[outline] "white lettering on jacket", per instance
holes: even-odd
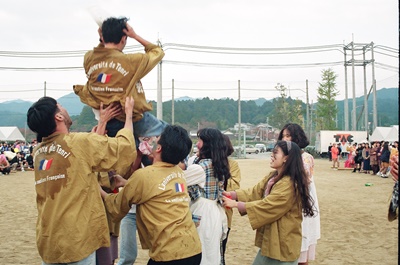
[[[174,172],[163,179],[162,183],[160,183],[158,187],[160,190],[164,190],[166,189],[166,185],[173,179],[177,178],[181,178],[185,179],[184,174],[182,173],[178,173],[178,174]]]

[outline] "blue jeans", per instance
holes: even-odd
[[[297,260],[291,262],[287,262],[281,261],[264,256],[262,256],[261,251],[262,250],[259,250],[254,260],[252,265],[296,265],[298,264]]]
[[[96,256],[94,251],[93,253],[88,256],[88,257],[76,262],[66,263],[46,263],[43,261],[42,260],[42,265],[96,265]]]
[[[155,116],[148,112],[144,112],[142,119],[133,123],[134,134],[135,138],[142,137],[146,137],[159,136],[167,125],[167,123],[163,121],[156,118]],[[124,127],[125,122],[120,121],[116,119],[112,119],[106,124],[107,135],[114,138],[118,131]]]
[[[121,220],[120,231],[120,257],[117,265],[131,265],[135,262],[137,255],[136,227],[136,213],[129,213]]]

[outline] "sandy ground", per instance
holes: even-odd
[[[388,222],[387,217],[388,200],[392,190],[393,182],[391,178],[385,179],[376,176],[354,173],[349,170],[331,170],[329,161],[317,159],[315,169],[315,178],[321,214],[321,230],[322,238],[318,241],[316,260],[309,264],[342,265],[355,264],[359,265],[372,264],[380,264],[391,265],[398,264],[398,221]],[[33,172],[20,172],[5,176],[0,176],[2,192],[0,199],[0,264],[42,264],[36,248],[35,239],[36,210]],[[254,232],[251,228],[247,217],[242,217],[235,212],[226,255],[227,265],[250,265],[258,249],[254,245]],[[249,188],[256,184],[260,179],[270,171],[269,164],[269,158],[259,159],[248,159],[238,160],[242,174],[241,188]],[[146,264],[148,259],[148,251],[140,249],[137,260],[135,264]],[[365,186],[366,183],[372,183],[372,186]]]

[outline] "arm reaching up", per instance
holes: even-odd
[[[132,131],[133,131],[132,113],[134,106],[134,100],[132,96],[127,96],[125,102],[125,116],[126,114],[125,120],[125,124],[124,128],[128,129]]]

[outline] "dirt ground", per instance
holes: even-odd
[[[379,177],[365,174],[353,173],[349,170],[331,170],[329,161],[317,159],[314,172],[321,214],[321,237],[317,246],[316,260],[309,264],[334,265],[355,265],[378,264],[393,265],[398,264],[398,221],[388,222],[387,217],[388,202],[393,186],[392,178],[383,179]],[[33,172],[19,172],[5,176],[0,176],[0,181],[3,192],[0,198],[0,264],[15,264],[40,265],[41,261],[36,248],[35,237],[36,210]],[[258,250],[254,245],[255,232],[251,228],[246,216],[242,217],[235,211],[227,248],[226,259],[228,265],[244,265],[251,264]],[[246,159],[238,160],[242,175],[241,188],[248,188],[254,185],[265,175],[270,171],[269,164],[269,157],[264,159]],[[146,264],[148,259],[148,252],[140,248],[136,264]],[[365,186],[369,182],[372,186]]]

